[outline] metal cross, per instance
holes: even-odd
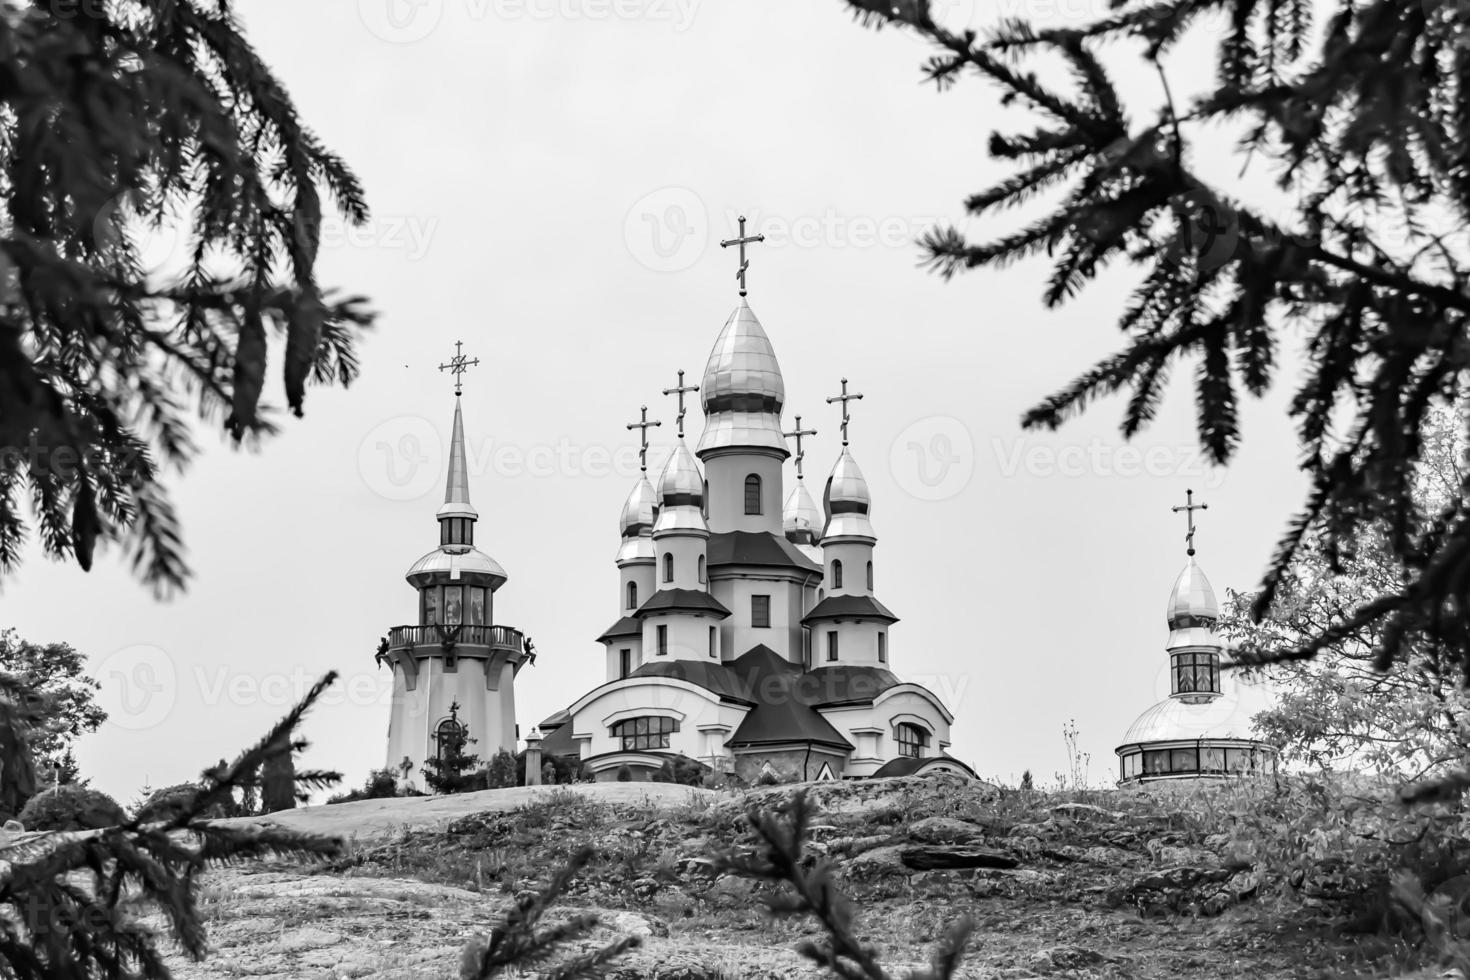
[[[462,375],[469,367],[478,365],[481,361],[477,358],[472,360],[466,359],[462,352],[462,342],[456,341],[456,354],[448,363],[437,366],[442,371],[447,370],[451,371],[455,378],[455,393],[457,397],[461,394],[462,380]]]
[[[1172,511],[1176,513],[1183,511],[1187,514],[1187,532],[1186,536],[1187,554],[1192,557],[1195,553],[1193,542],[1195,530],[1193,511],[1207,509],[1208,503],[1194,504],[1192,500],[1193,489],[1186,489],[1187,501],[1186,505],[1172,507]]]
[[[850,419],[848,402],[863,399],[863,394],[849,394],[847,390],[848,380],[844,376],[841,380],[842,389],[840,396],[833,396],[826,399],[827,403],[842,402],[841,441],[845,448],[848,444],[848,424]]]
[[[795,464],[798,482],[803,479],[802,465],[804,457],[802,442],[803,437],[817,435],[817,429],[803,429],[801,425],[801,415],[795,416],[796,429],[791,432],[784,432],[783,437],[794,438],[796,442]]]
[[[751,236],[745,235],[746,217],[742,215],[738,218],[739,234],[736,238],[720,242],[722,248],[732,245],[739,245],[739,264],[736,277],[740,284],[739,296],[746,297],[746,271],[749,264],[745,254],[745,245],[749,243],[764,242],[764,234],[758,234]]]
[[[648,428],[661,426],[661,420],[649,420],[647,414],[648,408],[645,404],[641,409],[641,418],[639,422],[631,423],[626,426],[627,430],[640,429],[640,449],[639,454],[641,471],[646,473],[647,469],[646,462],[646,457],[648,446]]]
[[[684,370],[678,370],[678,383],[676,387],[663,389],[663,395],[677,394],[678,402],[678,411],[676,419],[677,435],[679,439],[684,439],[683,423],[686,412],[685,403],[685,394],[700,391],[698,386],[684,386]]]

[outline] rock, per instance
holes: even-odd
[[[707,898],[731,905],[743,905],[749,903],[756,886],[751,880],[726,874],[712,882],[706,894]]]
[[[1107,867],[1120,867],[1129,863],[1132,859],[1130,852],[1116,847],[1100,845],[1087,848],[1082,854],[1082,859],[1091,863]]]
[[[913,823],[908,829],[909,838],[917,842],[929,844],[968,844],[981,842],[985,835],[983,830],[979,827],[964,821],[948,817],[928,817]]]
[[[669,933],[667,925],[654,917],[632,912],[613,912],[602,923],[622,935],[633,936],[645,939],[652,937],[667,937]]]
[[[1109,903],[1133,905],[1143,912],[1162,911],[1187,914],[1216,915],[1233,905],[1252,897],[1259,887],[1259,875],[1248,869],[1190,866],[1183,866],[1151,871],[1135,877],[1110,891],[1108,897]]]
[[[1048,812],[1058,814],[1076,819],[1089,817],[1110,820],[1125,820],[1129,817],[1125,812],[1108,810],[1095,805],[1077,802],[1068,802],[1055,805],[1049,808]]]
[[[901,853],[905,848],[898,845],[888,845],[867,850],[843,865],[844,870],[851,878],[866,879],[888,875],[908,875],[911,869],[901,860]]]
[[[993,868],[1008,869],[1017,867],[1020,861],[1002,852],[971,845],[961,846],[914,845],[901,848],[898,857],[906,867],[921,871],[945,869],[974,868]]]
[[[1047,973],[1058,971],[1072,971],[1111,961],[1111,958],[1089,948],[1072,945],[1061,945],[1040,950],[1029,958],[1029,966],[1036,971]]]
[[[827,843],[827,853],[835,856],[840,855],[856,856],[868,851],[891,843],[893,839],[891,835],[874,835],[870,836],[841,838]]]
[[[339,943],[343,938],[341,934],[311,927],[307,927],[283,932],[277,944],[284,951],[299,951],[315,949]]]

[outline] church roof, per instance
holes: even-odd
[[[712,534],[706,545],[707,565],[711,567],[726,565],[748,565],[798,568],[805,571],[820,573],[821,568],[784,537],[767,532],[732,531]]]
[[[641,624],[637,618],[631,615],[622,617],[598,637],[596,641],[600,642],[619,637],[640,635],[642,630]]]
[[[456,580],[466,573],[487,576],[495,580],[491,588],[498,588],[508,577],[502,566],[492,558],[477,549],[460,545],[446,545],[435,549],[422,557],[411,566],[405,576],[415,586],[422,584],[414,580],[419,576],[429,576],[435,573],[446,573],[451,580]]]
[[[1127,730],[1122,742],[1123,746],[1140,743],[1209,739],[1254,740],[1249,713],[1232,694],[1223,694],[1202,701],[1171,696],[1144,711]]]
[[[544,734],[541,746],[543,758],[554,756],[568,756],[580,754],[580,747],[573,737],[572,726],[565,721],[553,730]],[[546,726],[543,722],[542,729],[546,733]]]
[[[802,619],[803,623],[819,619],[854,618],[877,619],[884,620],[890,623],[897,622],[898,618],[885,606],[873,597],[864,595],[834,595],[825,598],[814,606]]]
[[[1198,625],[1200,620],[1217,620],[1219,616],[1219,607],[1212,587],[1191,553],[1186,565],[1177,578],[1171,591],[1166,609],[1166,618],[1171,629],[1178,625]]]
[[[727,320],[710,353],[701,384],[701,395],[705,424],[698,446],[699,453],[732,446],[752,446],[779,450],[783,457],[788,454],[779,416],[785,399],[784,382],[770,341],[748,304],[743,299]]]
[[[677,659],[655,661],[641,665],[631,673],[629,677],[663,677],[682,680],[704,688],[725,700],[746,704],[753,704],[751,692],[742,685],[739,676],[721,663]]]
[[[803,695],[808,703],[821,707],[849,704],[869,703],[885,691],[902,683],[896,675],[884,668],[864,665],[839,665],[809,671],[803,683]]]
[[[779,698],[769,702],[760,703],[747,714],[727,743],[731,746],[744,746],[792,742],[822,744],[849,750],[853,747],[819,712],[790,698]]]
[[[625,502],[620,519],[620,532],[625,536],[651,529],[654,521],[657,498],[653,487],[645,475],[638,481]]]
[[[788,496],[783,511],[783,530],[788,536],[801,535],[813,538],[819,536],[822,528],[822,516],[806,487],[804,481],[798,480],[797,484]]]
[[[440,518],[455,517],[478,518],[477,512],[470,502],[467,459],[460,401],[460,396],[456,395],[444,502],[436,514]]]
[[[901,757],[890,760],[872,774],[872,778],[896,777],[913,775],[920,770],[936,762],[943,762],[957,766],[969,773],[973,777],[977,776],[967,764],[945,753],[938,756],[923,758]]]
[[[709,593],[701,590],[672,588],[658,591],[639,607],[634,616],[641,617],[652,612],[675,610],[713,613],[719,618],[729,617],[730,612]]]
[[[824,487],[823,502],[826,515],[826,524],[822,533],[823,538],[848,536],[874,538],[875,533],[870,522],[871,496],[867,483],[849,450],[845,446]]]

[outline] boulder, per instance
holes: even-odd
[[[935,816],[922,819],[910,825],[907,831],[908,837],[914,841],[927,844],[968,844],[981,842],[985,836],[984,830],[978,826],[955,818]]]
[[[920,871],[971,868],[988,868],[1009,869],[1017,867],[1019,863],[1017,859],[1006,853],[972,845],[912,845],[899,849],[899,858],[905,867]]]
[[[1132,878],[1108,892],[1108,903],[1115,905],[1131,905],[1143,912],[1168,912],[1211,916],[1219,914],[1229,907],[1253,896],[1259,887],[1261,877],[1249,868],[1234,868],[1183,866],[1150,871]]]

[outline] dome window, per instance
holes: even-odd
[[[672,718],[652,716],[645,716],[622,721],[611,726],[611,733],[613,737],[620,740],[622,751],[643,751],[670,748],[670,734],[679,730],[678,722]]]
[[[762,482],[760,477],[755,474],[750,474],[745,478],[744,487],[745,496],[744,503],[744,514],[749,516],[762,514],[762,505],[761,498]]]

